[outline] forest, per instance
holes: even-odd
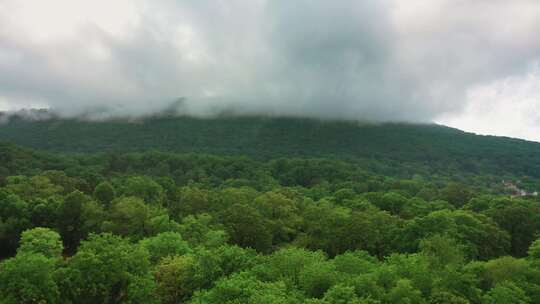
[[[281,158],[320,158],[353,162],[363,162],[362,166],[384,175],[407,177],[413,174],[428,176],[444,174],[459,177],[494,175],[503,178],[519,177],[522,182],[528,183],[523,177],[540,179],[540,143],[511,138],[491,136],[481,136],[436,124],[390,123],[383,124],[363,123],[356,121],[263,116],[239,116],[227,115],[205,118],[186,116],[159,115],[135,119],[117,119],[98,121],[80,118],[74,119],[51,118],[52,112],[38,112],[31,114],[10,116],[3,119],[0,111],[0,121],[5,121],[0,127],[0,140],[13,142],[26,147],[58,153],[145,152],[151,150],[180,153],[198,153],[227,156],[248,156],[253,159],[266,161]],[[532,189],[540,189],[540,184],[524,186]]]
[[[540,303],[540,197],[533,195],[517,195],[514,188],[536,189],[538,175],[527,173],[524,155],[534,158],[538,145],[516,140],[516,150],[502,149],[511,139],[453,135],[457,143],[476,139],[475,144],[459,148],[470,154],[460,158],[450,152],[436,160],[420,160],[421,151],[392,159],[390,152],[380,157],[345,157],[337,147],[332,155],[273,155],[258,157],[245,153],[219,153],[215,151],[175,151],[171,149],[136,151],[97,151],[82,153],[53,153],[36,150],[5,142],[0,143],[0,303],[114,303],[303,304],[479,304]],[[494,151],[513,158],[498,162],[490,153],[482,161],[473,149],[485,149],[490,142]],[[76,138],[75,142],[100,140],[89,136]],[[66,145],[76,146],[65,138]]]

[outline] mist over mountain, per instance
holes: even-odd
[[[454,1],[341,0],[329,2],[319,1],[235,1],[219,4],[209,1],[120,1],[113,3],[98,0],[89,4],[80,1],[40,2],[7,0],[0,7],[0,106],[6,110],[36,107],[48,108],[65,117],[87,116],[102,119],[106,117],[147,116],[161,111],[178,98],[184,98],[183,114],[206,116],[232,109],[235,113],[248,114],[379,121],[428,122],[465,111],[472,105],[509,107],[507,103],[496,103],[497,95],[485,100],[476,97],[480,91],[489,94],[500,87],[489,87],[511,78],[537,75],[540,45],[537,35],[540,24],[540,7],[536,0],[458,2]],[[531,90],[524,98],[537,92]]]

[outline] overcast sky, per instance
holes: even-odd
[[[228,110],[239,112],[382,121],[436,122],[478,133],[510,136],[540,141],[540,1],[536,0],[266,0],[160,0],[0,0],[0,111],[34,107],[49,107],[69,117],[89,112],[95,118],[111,115],[143,115],[160,111],[181,97],[184,102],[180,111],[196,115],[206,115]]]

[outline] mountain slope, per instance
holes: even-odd
[[[120,120],[101,122],[53,119],[41,121],[29,121],[15,118],[0,127],[0,140],[11,141],[24,146],[61,153],[126,152],[153,150],[187,153],[202,153],[224,155],[245,155],[256,158],[267,159],[283,157],[315,157],[348,160],[375,160],[384,162],[390,171],[393,166],[423,168],[437,174],[438,170],[484,174],[510,174],[520,176],[540,177],[540,143],[501,137],[481,136],[438,125],[404,124],[386,124],[376,125],[342,121],[322,121],[310,119],[249,117],[221,117],[209,119],[186,117],[159,117],[136,121]]]

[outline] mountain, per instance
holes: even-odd
[[[58,119],[44,115],[33,121],[14,119],[1,127],[1,138],[41,149],[36,150],[0,140],[0,282],[0,297],[4,303],[57,303],[104,302],[165,303],[403,303],[406,298],[408,303],[540,303],[540,214],[539,144],[514,139],[479,136],[438,125],[384,124],[379,125],[286,118],[220,117],[206,120],[187,117],[157,117],[144,119],[91,122]]]
[[[12,142],[27,147],[61,153],[128,152],[140,152],[150,150],[184,153],[199,153],[219,155],[244,155],[258,159],[273,159],[283,157],[302,157],[335,159],[349,161],[375,161],[385,174],[406,173],[453,174],[490,174],[503,176],[507,174],[519,177],[540,178],[540,143],[503,137],[481,136],[436,124],[405,124],[401,123],[367,124],[350,121],[326,121],[298,118],[242,117],[227,116],[210,118],[161,116],[135,120],[120,119],[106,121],[90,121],[54,118],[37,120],[30,120],[16,116],[0,127],[0,140]]]

